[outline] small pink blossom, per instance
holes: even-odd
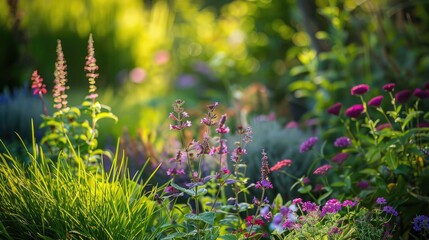
[[[333,115],[334,115],[338,116],[342,107],[342,103],[338,102],[328,108],[327,111],[329,113]]]
[[[351,118],[358,118],[364,111],[364,106],[361,104],[357,104],[350,107],[345,111],[345,115]]]
[[[316,169],[313,173],[313,174],[318,175],[326,175],[327,173],[332,167],[330,164],[327,164],[323,165]]]
[[[385,84],[383,87],[383,91],[384,90],[388,92],[392,92],[394,89],[396,85],[394,84],[396,83],[387,83],[389,84]]]
[[[384,97],[382,96],[377,96],[373,98],[368,102],[368,106],[377,107],[379,107],[381,104]]]
[[[369,91],[369,89],[370,89],[368,85],[364,84],[360,84],[360,85],[355,86],[352,88],[351,89],[351,95],[362,95]]]

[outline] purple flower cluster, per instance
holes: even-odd
[[[398,212],[391,206],[384,206],[383,208],[383,212],[396,216],[398,216]]]
[[[376,201],[377,204],[383,205],[387,204],[387,203],[386,199],[382,197],[378,197]]]
[[[429,216],[423,215],[418,215],[420,216],[416,216],[413,220],[413,229],[418,232],[425,231],[423,230],[429,231]]]
[[[352,143],[351,142],[350,138],[343,136],[338,138],[334,141],[334,145],[335,147],[339,147],[343,148],[348,146]]]
[[[326,202],[325,206],[323,206],[321,213],[321,215],[322,217],[327,214],[332,214],[336,213],[341,210],[342,206],[341,202],[336,199],[331,199]]]
[[[300,149],[299,149],[301,153],[307,152],[307,151],[311,150],[311,149],[317,142],[318,141],[318,137],[311,137],[309,138],[300,145]]]

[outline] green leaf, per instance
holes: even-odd
[[[103,112],[99,113],[95,116],[94,121],[96,122],[101,119],[108,118],[112,119],[116,122],[114,123],[118,122],[118,117],[112,113],[110,112]]]
[[[190,220],[197,221],[201,221],[210,225],[211,226],[215,225],[214,224],[215,217],[215,213],[213,212],[206,212],[202,213],[197,215],[197,214],[190,213],[192,214],[186,214],[184,215],[185,219]]]
[[[232,234],[228,235],[225,235],[220,237],[221,239],[226,240],[238,240],[238,238],[234,235],[230,235]]]
[[[346,183],[341,181],[336,181],[338,182],[334,182],[334,183],[330,185],[333,187],[345,187],[346,185]]]
[[[198,189],[197,194],[195,194],[195,190],[192,188],[193,189],[188,189],[181,187],[173,182],[171,182],[171,186],[172,186],[178,190],[189,195],[190,196],[195,197],[195,195],[199,196],[207,193],[207,189],[206,188],[202,188]]]
[[[299,193],[304,194],[308,193],[312,190],[312,186],[310,185],[306,185],[308,186],[300,187],[298,190]]]

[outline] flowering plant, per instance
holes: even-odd
[[[300,197],[290,201],[285,205],[281,204],[281,197],[273,209],[274,214],[273,219],[269,227],[273,229],[273,234],[282,239],[345,239],[391,239],[396,226],[392,221],[398,214],[393,207],[387,206],[384,198],[377,198],[377,206],[371,210],[361,206],[359,201],[355,200],[345,200],[342,202],[334,198],[329,200],[323,205],[319,205],[311,201],[303,201]]]
[[[42,115],[43,121],[40,127],[47,128],[41,141],[47,148],[48,152],[52,157],[56,157],[60,154],[65,154],[70,157],[76,152],[80,153],[80,157],[89,165],[98,163],[102,155],[109,156],[109,152],[97,148],[98,144],[97,138],[98,134],[97,123],[100,119],[109,118],[118,121],[117,117],[111,112],[109,107],[101,104],[97,99],[98,95],[96,92],[95,80],[98,76],[94,49],[92,35],[90,35],[88,42],[88,54],[86,64],[84,69],[87,73],[89,84],[89,94],[79,107],[70,107],[67,100],[68,96],[66,92],[69,88],[67,85],[67,67],[60,40],[58,40],[57,47],[57,58],[55,65],[53,94],[54,108],[54,114],[50,115],[43,96],[47,93],[46,86],[37,71],[34,71],[31,78],[32,84],[33,94],[38,95],[42,103],[44,115]]]
[[[407,232],[412,231],[411,227],[412,217],[427,211],[429,189],[425,183],[429,180],[428,155],[428,147],[427,143],[429,130],[427,120],[429,115],[421,109],[425,100],[429,98],[429,85],[425,85],[423,90],[419,88],[413,91],[407,90],[395,91],[396,85],[392,83],[382,86],[387,96],[381,95],[370,98],[366,97],[370,92],[370,87],[364,83],[351,88],[351,94],[359,99],[360,103],[356,103],[344,110],[344,116],[341,115],[342,103],[336,103],[327,109],[327,112],[343,124],[345,128],[332,128],[326,136],[328,140],[324,142],[315,162],[310,168],[314,175],[321,176],[303,192],[311,195],[311,191],[319,185],[322,190],[321,194],[312,198],[319,202],[326,197],[333,197],[341,199],[358,197],[362,200],[362,204],[370,207],[374,195],[386,197],[388,203],[393,204],[403,216],[398,220],[404,224]],[[300,149],[304,152],[311,150],[315,142],[315,138],[310,138],[301,145]],[[329,143],[329,136],[335,136],[333,143]]]

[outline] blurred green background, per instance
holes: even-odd
[[[246,0],[169,0],[80,0],[64,1],[42,0],[0,0],[0,69],[1,73],[0,92],[0,139],[12,139],[15,131],[28,138],[31,117],[37,123],[42,110],[37,98],[31,96],[29,82],[32,70],[37,69],[50,90],[53,85],[56,40],[61,39],[68,67],[69,99],[71,105],[80,103],[87,92],[87,82],[83,69],[88,35],[93,34],[100,76],[97,82],[102,103],[110,106],[120,120],[118,124],[108,122],[101,125],[101,142],[115,142],[125,129],[133,136],[140,135],[155,139],[168,128],[166,116],[174,99],[183,97],[190,109],[201,109],[207,102],[219,101],[232,116],[236,116],[236,124],[244,124],[250,116],[270,113],[283,125],[292,120],[303,120],[319,117],[322,124],[326,107],[338,101],[348,104],[356,100],[345,94],[355,84],[366,83],[379,88],[387,82],[395,82],[404,89],[419,86],[429,77],[429,16],[429,4],[425,1],[381,0],[377,1],[351,0],[299,0]]]

